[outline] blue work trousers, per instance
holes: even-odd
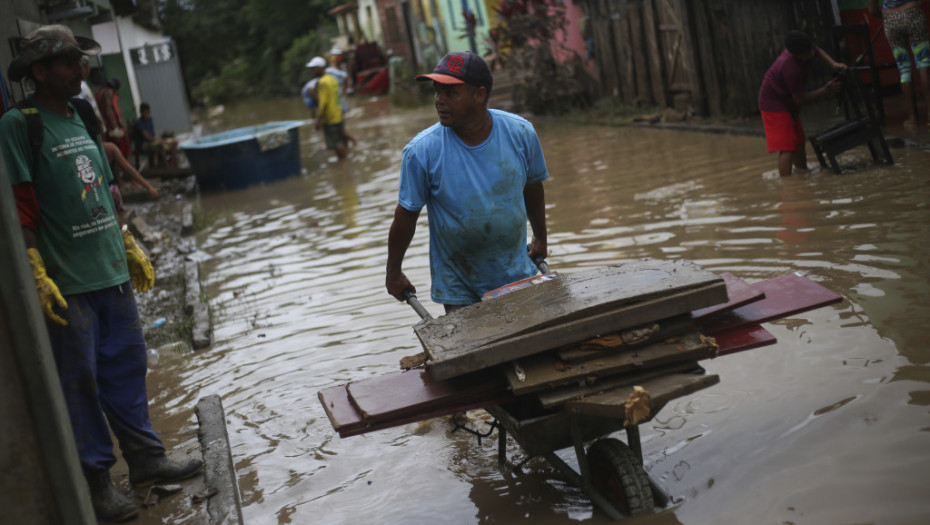
[[[108,470],[116,461],[109,427],[117,439],[124,457],[131,464],[131,457],[138,455],[155,455],[164,453],[164,447],[152,428],[149,416],[146,386],[147,356],[140,318],[132,290],[128,282],[122,285],[85,293],[65,296],[69,308],[63,316],[69,324],[62,327],[47,320],[48,330],[83,470],[86,475]]]

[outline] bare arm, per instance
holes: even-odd
[[[398,300],[404,300],[403,293],[406,289],[415,294],[416,289],[402,272],[402,263],[406,252],[413,238],[419,213],[405,209],[398,204],[395,210],[394,219],[389,232],[388,247],[388,255],[385,284],[388,292]]]
[[[110,130],[118,128],[116,117],[113,108],[113,101],[112,94],[104,93],[103,97],[103,103],[99,108],[101,112],[106,129]]]
[[[107,156],[111,158],[131,179],[145,188],[153,200],[159,198],[158,190],[151,185],[128,161],[114,144],[108,142],[103,145],[107,151]]]
[[[835,61],[828,53],[818,46],[816,46],[816,55],[820,60],[831,68],[837,70],[843,70],[847,68],[847,65],[843,63]]]
[[[842,81],[838,78],[833,78],[825,85],[815,90],[793,95],[793,101],[798,107],[816,102],[829,95],[837,93],[842,87]]]
[[[545,197],[543,183],[528,184],[524,189],[524,199],[528,218],[533,234],[529,255],[532,260],[540,256],[544,258],[548,255],[547,248],[547,230],[545,210]]]

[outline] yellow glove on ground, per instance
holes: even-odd
[[[64,310],[68,309],[67,303],[61,294],[57,286],[50,278],[47,274],[44,262],[39,252],[36,248],[28,248],[27,252],[32,270],[35,279],[41,307],[46,316],[53,322],[63,326],[67,326],[67,321],[54,312],[54,306],[58,306]]]
[[[153,288],[155,279],[155,274],[154,269],[148,257],[137,244],[134,238],[125,225],[122,229],[122,235],[125,246],[129,272],[132,286],[138,292],[143,293]]]

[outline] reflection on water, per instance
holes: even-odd
[[[845,302],[769,325],[779,344],[703,363],[722,383],[671,403],[641,430],[646,466],[654,480],[679,502],[673,509],[630,523],[922,523],[930,514],[926,473],[930,467],[930,374],[926,365],[930,357],[930,208],[930,153],[897,150],[895,166],[871,166],[867,151],[849,153],[840,161],[851,170],[840,177],[821,170],[784,179],[774,176],[775,161],[760,138],[562,124],[537,121],[551,176],[546,185],[552,269],[567,272],[650,257],[691,259],[716,272],[728,271],[751,282],[799,271],[844,296]],[[387,232],[395,204],[401,148],[416,132],[435,121],[432,109],[394,110],[382,100],[362,103],[350,116],[348,126],[362,141],[347,163],[335,163],[310,125],[300,128],[305,175],[274,184],[201,197],[204,213],[218,220],[199,237],[201,248],[214,257],[202,265],[215,323],[215,346],[175,364],[179,384],[160,393],[159,401],[185,416],[199,397],[216,393],[223,398],[247,522],[254,524],[305,523],[606,523],[579,491],[567,485],[545,460],[530,460],[523,476],[497,468],[495,442],[451,433],[447,420],[434,420],[342,440],[334,434],[315,395],[321,388],[394,371],[400,358],[420,350],[412,326],[418,319],[413,311],[389,297],[383,287]],[[245,125],[304,114],[298,100],[232,108],[222,125]],[[427,230],[423,221],[407,255],[405,271],[420,291],[428,289]],[[510,454],[520,460],[521,451],[511,442]]]

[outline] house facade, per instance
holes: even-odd
[[[155,0],[41,0],[35,1],[13,0],[0,0],[0,39],[9,43],[43,25],[60,24],[68,26],[74,34],[92,38],[102,45],[102,53],[91,59],[92,72],[89,81],[92,88],[97,88],[110,78],[120,79],[120,108],[127,121],[137,118],[139,103],[148,101],[155,116],[156,134],[166,130],[182,133],[191,129],[189,104],[180,66],[180,58],[172,41],[161,33],[157,16]],[[4,109],[27,96],[29,87],[25,82],[10,83],[6,77],[7,69],[14,56],[11,45],[0,46],[0,109]]]

